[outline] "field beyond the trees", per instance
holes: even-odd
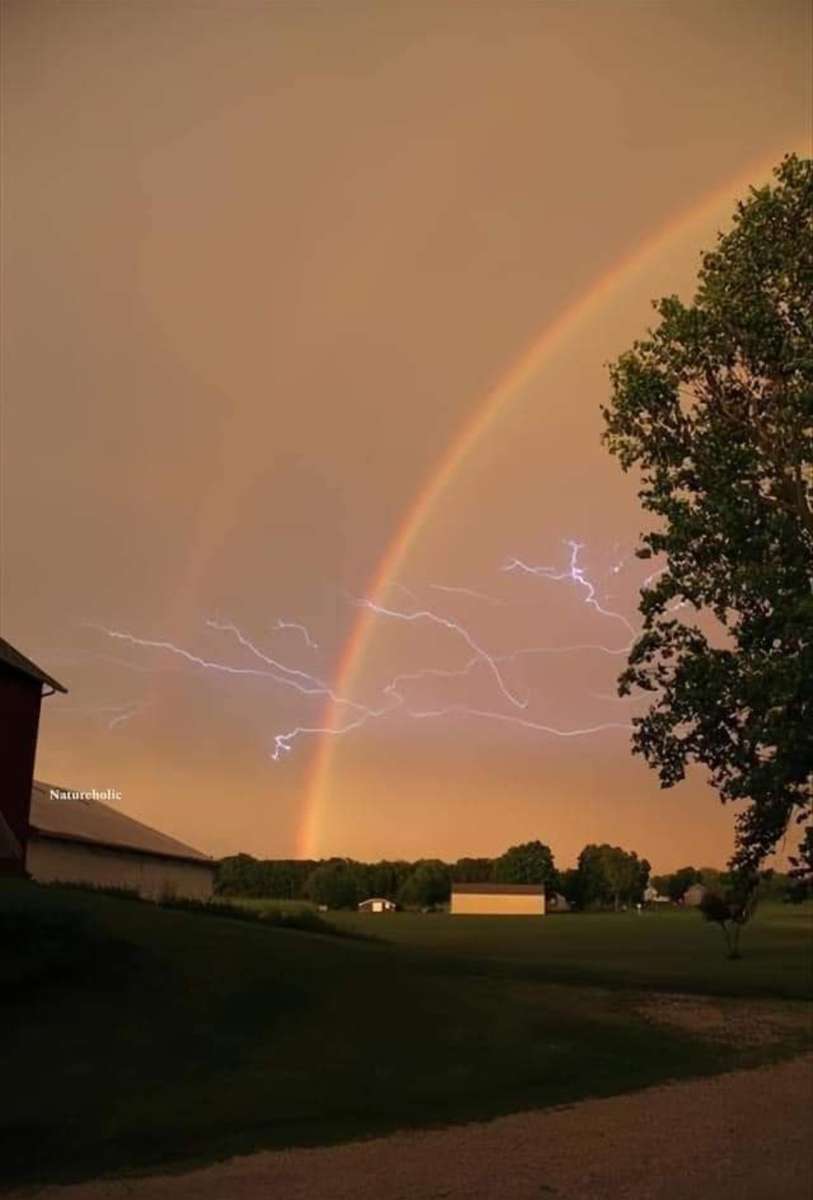
[[[791,1056],[810,1046],[812,906],[765,908],[743,938],[744,960],[727,962],[719,932],[691,912],[514,918],[328,914],[331,924],[367,938],[336,937],[68,889],[2,881],[0,885],[0,929],[5,949],[0,964],[0,1071],[5,1084],[0,1109],[0,1149],[4,1186],[94,1177],[218,1159],[264,1147],[323,1144],[419,1125],[448,1124],[626,1092],[667,1080],[705,1075]]]

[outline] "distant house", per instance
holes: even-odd
[[[694,907],[699,907],[706,895],[708,889],[702,883],[695,883],[688,888],[682,897],[682,901],[685,906]]]
[[[643,898],[645,903],[661,904],[666,903],[671,903],[670,897],[661,895],[654,886],[648,885],[644,892]]]
[[[391,900],[384,898],[369,898],[359,903],[357,907],[359,912],[379,913],[396,911],[397,905]]]
[[[546,901],[546,910],[550,913],[565,913],[571,911],[571,905],[563,894],[556,892],[547,896]]]
[[[23,874],[29,831],[29,816],[42,697],[58,692],[65,693],[67,689],[0,637],[0,874]]]
[[[68,882],[133,890],[147,899],[180,898],[207,900],[212,896],[216,861],[175,839],[139,822],[88,794],[55,787],[36,781],[31,795],[30,828],[26,866],[31,877],[40,882]]]
[[[451,895],[451,913],[461,915],[545,915],[546,905],[544,885],[485,883],[453,883]]]

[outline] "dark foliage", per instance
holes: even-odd
[[[656,530],[642,534],[639,558],[661,557],[665,568],[640,598],[643,627],[619,682],[622,696],[637,688],[654,696],[648,713],[634,719],[633,747],[658,771],[664,788],[682,781],[689,762],[704,764],[722,800],[739,802],[737,866],[753,870],[773,850],[793,820],[809,821],[813,798],[813,161],[788,156],[776,171],[776,184],[756,190],[737,207],[733,227],[703,259],[697,294],[688,308],[675,295],[655,303],[661,324],[610,368],[614,396],[604,411],[607,445],[625,470],[638,470],[642,507],[657,519]]]

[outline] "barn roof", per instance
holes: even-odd
[[[46,838],[96,845],[111,849],[214,866],[214,860],[191,847],[136,820],[98,800],[90,798],[73,798],[74,789],[64,789],[36,780],[33,785],[30,819],[31,831]]]
[[[24,675],[50,687],[59,692],[66,693],[67,689],[61,684],[43,671],[34,663],[4,639],[0,637],[0,663]]]
[[[460,894],[530,894],[539,895],[544,892],[544,884],[508,884],[488,882],[481,883],[454,883],[452,887],[453,892]]]

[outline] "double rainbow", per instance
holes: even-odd
[[[603,308],[629,279],[649,266],[677,240],[712,219],[717,211],[737,198],[751,185],[764,182],[781,156],[777,154],[752,164],[748,169],[705,195],[699,202],[673,217],[592,283],[587,292],[547,325],[495,386],[475,407],[473,412],[434,467],[404,515],[376,567],[364,595],[378,601],[391,581],[395,580],[426,523],[475,447],[479,444],[508,404],[531,382],[562,343]],[[327,791],[339,739],[334,735],[323,735],[312,762],[297,843],[297,853],[304,858],[317,855],[317,830],[326,806]],[[345,643],[337,670],[334,689],[340,696],[351,696],[362,667],[376,619],[374,611],[362,607]],[[321,723],[327,728],[340,728],[342,718],[332,701],[327,707]]]

